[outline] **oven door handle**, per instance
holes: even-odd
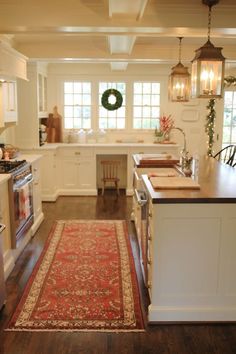
[[[141,198],[140,194],[140,190],[139,192],[136,188],[134,191],[135,192],[135,196],[137,201],[140,206],[144,206],[147,202],[148,201],[147,198],[146,193],[142,191],[143,194],[145,194],[146,199]]]
[[[34,178],[32,176],[27,179],[23,181],[25,182],[20,185],[16,187],[18,188],[15,189],[15,191],[19,192],[22,187],[28,185],[33,182]]]

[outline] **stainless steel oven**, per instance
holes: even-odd
[[[24,160],[22,161],[0,161],[0,173],[7,173],[12,174],[8,184],[9,194],[10,224],[11,224],[11,247],[16,249],[20,240],[27,232],[33,223],[33,178],[30,165]]]

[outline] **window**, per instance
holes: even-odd
[[[64,82],[64,125],[65,129],[90,129],[91,127],[91,82],[78,82],[72,81],[74,82]]]
[[[126,103],[126,84],[124,83],[104,82],[100,82],[99,85],[99,128],[102,129],[125,129]],[[110,111],[103,107],[101,103],[101,99],[102,95],[106,90],[111,88],[118,90],[122,95],[123,99],[123,101],[122,105],[119,109],[112,111]]]
[[[223,147],[228,145],[231,144],[236,144],[236,91],[225,91],[224,98],[224,110],[223,131],[223,139],[222,143]]]
[[[134,82],[133,89],[133,129],[155,129],[159,125],[160,111],[160,83],[154,82],[148,82],[144,83],[140,82]]]

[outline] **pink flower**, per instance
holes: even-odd
[[[164,133],[171,129],[174,125],[174,121],[172,117],[170,116],[172,115],[166,116],[164,115],[160,117],[160,131],[162,131]]]

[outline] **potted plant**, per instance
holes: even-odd
[[[168,134],[170,130],[174,125],[174,121],[171,115],[165,116],[167,115],[163,115],[160,117],[159,124],[159,128],[156,127],[155,132],[156,140],[157,142],[168,141],[169,139],[169,134]]]

